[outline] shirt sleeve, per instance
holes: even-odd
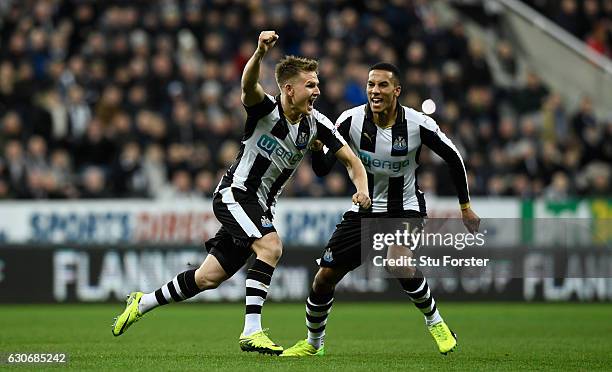
[[[312,167],[314,172],[317,177],[322,177],[328,174],[331,170],[335,164],[337,159],[334,154],[333,154],[325,148],[319,151],[312,151]]]
[[[332,151],[329,151],[329,149],[326,145],[321,151],[312,151],[312,167],[314,172],[318,177],[322,177],[328,174],[336,163],[337,159]],[[348,143],[350,139],[349,136],[349,131],[352,117],[348,115],[346,111],[344,111],[337,120],[335,126],[334,126],[343,139]]]
[[[276,106],[276,102],[275,98],[267,94],[266,93],[262,101],[254,105],[250,106],[243,105],[246,111],[247,115],[244,131],[244,139],[249,138],[254,132],[258,122],[261,119],[272,112]]]
[[[317,112],[314,116],[316,120],[317,132],[317,138],[334,154],[339,150],[345,145],[347,144],[344,138],[340,134],[337,127],[324,115]]]
[[[420,124],[420,135],[422,143],[428,147],[443,159],[447,164],[458,195],[459,203],[463,204],[469,202],[469,192],[466,172],[462,157],[456,147],[452,142],[440,129],[436,122],[430,117],[423,115],[423,120]]]
[[[250,106],[243,105],[249,117],[256,117],[259,119],[263,117],[269,113],[274,109],[276,103],[275,98],[267,94],[265,94],[261,102],[254,105]]]

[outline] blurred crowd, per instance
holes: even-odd
[[[564,198],[575,195],[594,196],[611,195],[612,121],[596,117],[589,98],[584,97],[579,111],[569,112],[557,93],[548,89],[535,73],[520,73],[510,42],[501,42],[496,51],[497,62],[514,83],[509,86],[496,85],[485,51],[485,46],[478,40],[468,38],[460,22],[444,28],[426,1],[389,1],[171,0],[90,1],[82,0],[2,0],[0,4],[0,199],[143,197],[156,198],[210,198],[220,177],[238,152],[245,116],[240,99],[240,78],[243,67],[254,50],[260,30],[275,29],[281,38],[266,58],[261,80],[267,93],[277,93],[272,67],[286,53],[319,58],[322,95],[314,106],[334,121],[344,109],[366,102],[365,87],[369,65],[382,60],[398,64],[403,74],[402,104],[419,110],[424,99],[433,98],[438,108],[433,116],[464,156],[472,195]],[[345,171],[338,169],[321,180],[304,163],[287,187],[286,196],[343,196],[352,192]],[[419,183],[426,194],[455,195],[447,170],[438,157],[426,150],[422,151]]]
[[[584,41],[593,49],[599,53],[612,59],[612,0],[522,0],[526,3],[556,22],[559,25],[578,38]]]

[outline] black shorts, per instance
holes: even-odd
[[[318,262],[320,267],[331,267],[329,268],[341,267],[349,271],[353,270],[361,265],[361,264],[367,257],[361,246],[362,240],[361,227],[362,219],[367,218],[385,219],[388,218],[398,218],[415,220],[421,229],[427,216],[417,211],[408,210],[399,212],[387,213],[382,213],[360,212],[349,211],[344,214],[342,220],[336,227]],[[391,227],[387,225],[379,227],[381,231],[388,231]],[[405,229],[405,226],[397,226],[396,229]],[[378,220],[384,224],[384,220]]]
[[[213,196],[213,211],[222,226],[214,237],[208,240],[205,244],[207,252],[216,257],[227,274],[232,277],[246,262],[253,253],[251,246],[254,240],[276,231],[272,223],[273,217],[270,210],[264,211],[256,197],[252,196],[241,190],[233,188],[224,188]]]

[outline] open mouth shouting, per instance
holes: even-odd
[[[315,100],[316,100],[318,96],[311,96],[309,100],[307,102],[307,109],[309,112],[313,110]]]
[[[373,109],[382,109],[383,105],[383,100],[381,97],[377,96],[370,98],[371,104]]]

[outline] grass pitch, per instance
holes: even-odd
[[[79,370],[174,370],[178,371],[197,370],[260,371],[283,370],[349,370],[390,371],[401,370],[609,370],[612,365],[612,304],[535,304],[483,303],[471,304],[441,303],[441,310],[447,322],[459,337],[459,350],[445,357],[439,354],[422,321],[422,317],[410,303],[344,303],[338,300],[329,319],[326,343],[327,353],[326,357],[283,358],[240,352],[237,340],[242,328],[243,308],[242,304],[172,304],[151,312],[125,334],[116,338],[111,335],[112,318],[122,310],[122,305],[4,305],[0,307],[0,354],[11,352],[64,352],[70,355],[66,365],[21,365],[18,370],[34,370],[64,368]],[[264,307],[264,326],[270,328],[272,339],[286,347],[305,337],[304,305],[269,303]]]

